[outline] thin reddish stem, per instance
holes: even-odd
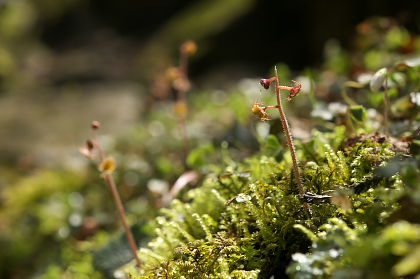
[[[288,122],[285,115],[282,107],[281,98],[281,94],[280,89],[290,90],[292,87],[284,86],[280,86],[279,83],[277,67],[275,67],[275,82],[276,87],[275,87],[277,102],[277,107],[279,111],[280,116],[283,128],[286,135],[287,141],[291,155],[295,174],[295,179],[299,192],[299,196],[302,198],[305,193],[305,189],[304,189],[299,168],[293,139]],[[306,202],[303,203],[308,219],[311,215],[311,210],[310,205]]]
[[[305,193],[304,189],[302,185],[301,177],[295,150],[295,148],[292,136],[290,132],[290,128],[283,110],[281,102],[281,96],[280,89],[282,89],[282,87],[287,87],[285,86],[280,86],[279,84],[277,68],[275,66],[275,70],[276,80],[275,78],[276,87],[277,107],[279,111],[280,116],[282,123],[283,128],[286,135],[287,141],[290,151],[293,163],[294,170],[295,174],[296,183],[298,187],[300,196],[301,196]]]
[[[289,91],[293,90],[293,87],[281,85],[277,85],[277,87],[280,89],[278,90],[282,89],[280,90],[285,90]]]
[[[105,154],[100,144],[99,143],[96,129],[92,129],[92,141],[95,147],[97,148],[99,155],[100,162],[102,162],[105,158]]]
[[[137,253],[138,249],[133,236],[126,219],[126,213],[122,202],[119,194],[114,180],[111,174],[105,171],[103,174],[103,176],[109,187],[110,188],[122,223],[132,252],[138,266],[140,266],[141,262],[139,258]],[[95,148],[97,148],[99,155],[100,163],[104,161],[106,156],[101,145],[98,140],[97,135],[97,129],[100,127],[92,127],[92,141]]]
[[[187,158],[189,152],[190,146],[190,142],[187,129],[186,123],[186,119],[183,117],[178,120],[178,122],[180,134],[183,140],[184,150],[184,157]]]
[[[108,173],[104,173],[104,178],[110,188],[115,202],[122,222],[128,241],[134,257],[138,266],[140,266],[141,262],[139,258],[137,253],[138,249],[135,242],[133,235],[130,229],[126,219],[126,214],[115,183],[113,177]]]
[[[274,105],[272,106],[265,106],[260,108],[265,110],[269,109],[275,109],[280,107],[278,105]]]
[[[178,122],[180,134],[183,139],[184,151],[184,157],[187,158],[190,148],[190,143],[186,122],[186,117],[184,116],[179,118]],[[179,70],[182,77],[185,81],[188,81],[188,59],[189,55],[181,50],[180,54],[179,65]],[[178,90],[178,95],[177,97],[178,101],[182,101],[186,106],[186,91],[182,89],[183,90]]]
[[[183,76],[183,78],[187,79],[188,77],[188,57],[190,57],[186,53],[181,51],[179,61],[179,69],[180,71]]]

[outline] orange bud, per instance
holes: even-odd
[[[181,74],[179,68],[175,67],[171,67],[166,70],[165,75],[166,79],[172,82],[180,78],[181,76]]]
[[[183,43],[180,48],[181,52],[189,56],[190,56],[195,54],[197,50],[197,46],[195,42],[191,40],[190,40]]]
[[[255,103],[252,107],[251,109],[254,115],[256,115],[259,119],[263,121],[270,120],[270,119],[267,113],[265,108],[259,103]]]
[[[99,169],[101,172],[108,173],[112,173],[115,169],[116,167],[116,163],[114,158],[112,157],[108,157],[103,160],[102,161],[99,167]]]
[[[178,101],[174,106],[174,112],[176,116],[180,118],[184,118],[186,117],[188,112],[188,108],[187,104],[183,101]]]

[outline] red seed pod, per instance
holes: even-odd
[[[99,129],[101,125],[102,124],[98,121],[93,121],[91,124],[91,128],[95,130]]]
[[[288,91],[290,92],[289,94],[288,101],[290,101],[299,93],[302,86],[301,84],[295,81],[293,81],[295,84],[295,86],[291,87],[292,88]]]
[[[271,79],[262,79],[261,78],[260,83],[265,89],[269,89],[270,85],[272,81]]]
[[[95,145],[94,146],[94,142],[91,140],[87,140],[86,142],[86,146],[89,151],[93,150]]]

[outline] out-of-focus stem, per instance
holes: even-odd
[[[137,253],[138,249],[131,231],[128,225],[126,218],[126,214],[115,183],[113,178],[111,174],[107,173],[104,173],[104,178],[110,188],[115,202],[122,222],[128,241],[134,257],[138,266],[140,266],[141,262],[139,258]]]
[[[186,118],[184,117],[180,118],[179,118],[178,122],[180,134],[183,140],[185,158],[187,157],[190,149],[190,143],[187,129],[186,124]]]
[[[385,79],[384,88],[385,86],[384,97],[384,116],[383,114],[384,120],[384,132],[387,136],[389,135],[388,122],[389,103],[388,86],[388,75],[386,75]]]
[[[265,109],[272,109],[279,108],[279,106],[277,105],[273,106],[266,106],[260,108],[267,110]]]
[[[132,252],[138,266],[140,266],[141,262],[137,254],[138,249],[136,244],[132,233],[127,223],[125,210],[123,205],[119,194],[114,180],[111,174],[107,171],[103,171],[103,176],[110,189],[116,205],[122,223],[129,243],[130,248]],[[92,124],[92,140],[94,147],[98,150],[100,162],[104,162],[105,158],[105,153],[101,145],[98,140],[97,135],[97,130],[100,126],[100,123],[95,120]]]
[[[187,157],[190,149],[190,143],[187,129],[186,120],[186,114],[181,117],[180,116],[178,122],[180,134],[183,140],[185,158]],[[179,66],[180,73],[183,80],[188,81],[188,54],[182,51],[181,51],[180,55]],[[178,101],[183,103],[185,105],[185,109],[187,108],[186,97],[186,90],[182,89],[181,88],[178,92]]]
[[[92,129],[92,140],[95,147],[98,150],[100,162],[102,162],[105,158],[105,154],[103,150],[101,145],[99,144],[96,129]]]

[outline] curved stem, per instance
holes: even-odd
[[[109,186],[110,188],[115,202],[122,222],[128,241],[134,257],[138,266],[140,266],[141,262],[137,254],[138,249],[135,243],[135,241],[132,233],[130,229],[127,221],[125,216],[126,214],[115,183],[113,177],[108,173],[104,173],[104,178]]]
[[[110,172],[109,172],[100,168],[103,174],[103,177],[110,189],[118,211],[120,217],[127,237],[130,248],[138,266],[140,266],[141,262],[139,258],[137,253],[138,249],[135,242],[133,235],[129,227],[128,223],[126,219],[126,213],[114,180]],[[99,154],[99,164],[103,163],[105,159],[105,153],[101,145],[98,141],[97,130],[100,126],[100,123],[96,121],[92,122],[91,139],[90,141],[93,143],[93,148],[96,148]]]

